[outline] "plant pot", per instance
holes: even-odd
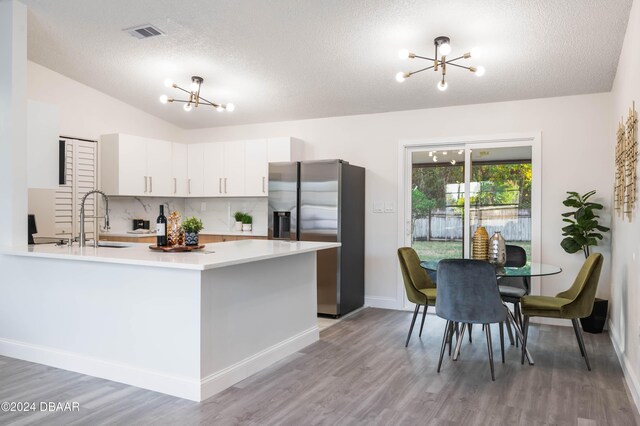
[[[590,333],[594,333],[594,334],[602,332],[607,318],[608,304],[608,300],[607,300],[597,298],[594,300],[594,304],[592,312],[590,316],[580,319],[581,324],[584,331]]]
[[[197,232],[185,232],[185,245],[190,246],[195,246],[199,245],[199,236]]]
[[[242,224],[242,231],[251,231],[252,229],[252,224]]]
[[[235,223],[234,230],[237,231],[242,231],[243,229],[243,225],[241,221],[236,221]]]

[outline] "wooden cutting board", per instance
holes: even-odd
[[[203,249],[206,245],[190,246],[164,246],[150,245],[149,248],[154,251],[171,252],[190,252],[195,250],[199,250]]]

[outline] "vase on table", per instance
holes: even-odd
[[[185,245],[188,246],[195,246],[199,245],[199,237],[198,232],[185,232]]]
[[[503,267],[506,263],[506,244],[504,239],[502,236],[500,231],[496,231],[493,235],[489,240],[489,262],[493,264],[498,267]]]
[[[472,254],[472,258],[479,260],[487,261],[489,256],[489,238],[487,230],[484,226],[479,226],[476,230],[473,236]]]
[[[243,225],[241,221],[236,221],[234,226],[234,230],[237,231],[242,231]]]

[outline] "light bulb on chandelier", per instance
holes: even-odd
[[[192,107],[190,103],[186,103],[188,104],[185,104],[183,108],[184,108],[184,110],[188,112],[192,110]]]
[[[437,86],[440,91],[446,91],[448,87],[448,83],[444,80],[442,80],[438,82]]]

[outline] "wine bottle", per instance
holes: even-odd
[[[157,245],[159,247],[168,245],[167,232],[167,219],[164,214],[164,206],[160,204],[160,213],[157,219],[156,223]]]

